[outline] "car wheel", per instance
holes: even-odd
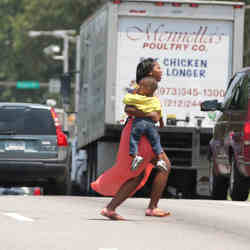
[[[57,180],[54,182],[52,182],[52,181],[44,186],[44,194],[47,195],[70,195],[71,193],[72,186],[71,183],[70,173],[68,171],[66,175],[63,180]]]
[[[213,199],[216,200],[226,200],[227,198],[228,182],[226,178],[222,176],[219,176],[215,174],[214,161],[212,160],[210,160],[209,165],[209,187],[210,193]]]
[[[229,187],[230,195],[233,201],[245,201],[248,197],[249,192],[248,188],[249,188],[247,181],[247,179],[243,176],[240,173],[237,167],[237,164],[235,159],[233,156],[231,164],[230,180],[230,184]]]

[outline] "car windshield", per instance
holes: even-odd
[[[7,134],[40,135],[52,135],[56,134],[56,130],[53,119],[49,110],[47,109],[41,109],[35,108],[4,106],[6,107],[0,107],[0,134]]]

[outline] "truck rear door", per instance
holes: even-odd
[[[191,121],[187,124],[179,123],[182,126],[196,126],[196,116],[207,116],[203,122],[203,126],[211,126],[213,122],[208,115],[200,112],[200,102],[206,99],[222,99],[225,93],[226,82],[232,73],[233,23],[233,10],[231,6],[199,5],[196,9],[187,4],[180,4],[178,8],[170,3],[160,7],[152,3],[131,4],[127,3],[122,3],[119,8],[118,31],[117,73],[116,98],[116,113],[115,118],[117,122],[124,119],[124,107],[121,101],[126,92],[127,87],[135,82],[135,77],[136,65],[144,58],[151,57],[157,59],[160,64],[163,71],[163,77],[159,85],[157,94],[163,107],[165,121],[168,116],[174,116],[178,119],[185,119],[188,115]]]

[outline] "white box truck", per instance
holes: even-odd
[[[166,127],[159,130],[162,144],[172,163],[172,169],[166,192],[171,189],[185,197],[192,197],[196,195],[208,195],[208,167],[206,163],[207,149],[216,117],[216,113],[205,113],[200,111],[200,102],[206,99],[223,99],[228,79],[236,71],[242,67],[243,55],[244,9],[244,3],[239,2],[209,1],[190,1],[178,0],[174,1],[134,0],[117,0],[106,2],[81,24],[79,43],[77,54],[80,73],[78,79],[76,90],[77,110],[77,148],[86,150],[88,162],[86,176],[86,193],[90,192],[90,183],[114,164],[118,147],[122,125],[125,119],[123,99],[128,87],[135,80],[136,66],[142,59],[150,57],[157,59],[163,71],[163,77],[159,85],[157,93],[162,105]]]

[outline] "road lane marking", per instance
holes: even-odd
[[[118,250],[118,248],[100,248],[97,250]]]
[[[19,221],[32,222],[34,222],[34,220],[30,218],[22,216],[22,215],[15,213],[4,213],[4,215],[15,219]]]
[[[236,206],[240,206],[244,207],[242,206],[246,207],[250,207],[250,203],[246,202],[242,201],[244,202],[230,201],[222,201],[219,203],[226,204]]]

